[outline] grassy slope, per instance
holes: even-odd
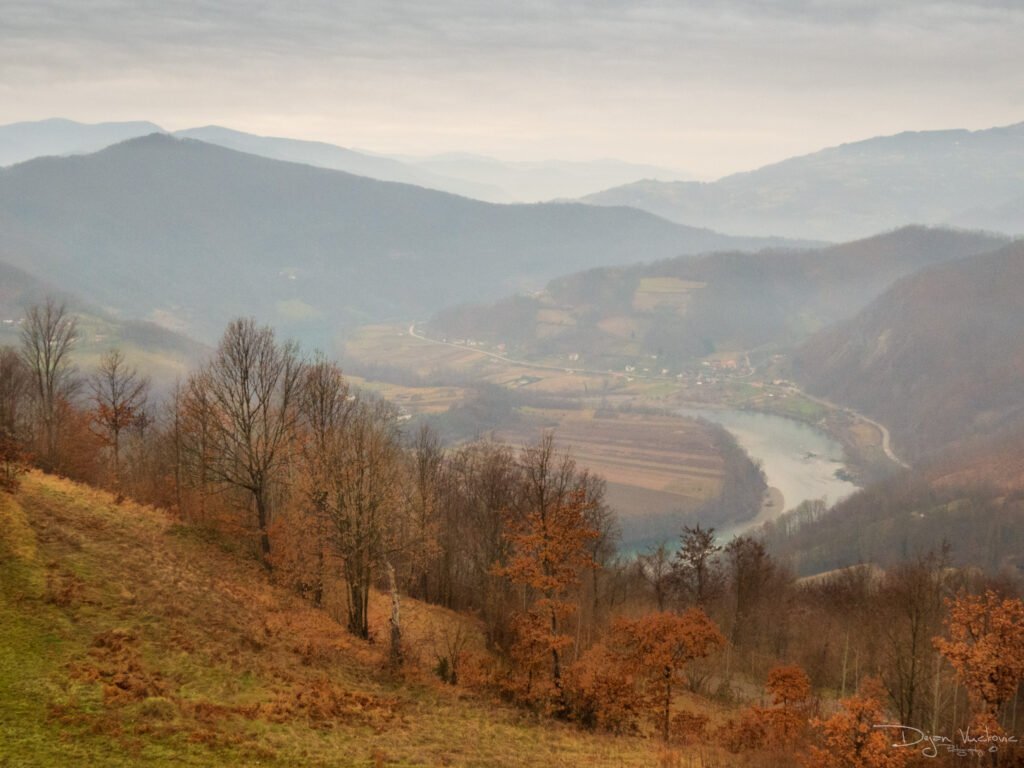
[[[561,725],[535,722],[518,711],[439,684],[423,673],[399,686],[383,673],[383,647],[356,642],[324,614],[269,583],[259,566],[176,524],[163,513],[127,503],[117,507],[106,494],[51,477],[31,473],[15,496],[0,493],[0,766],[239,765],[362,765],[585,766],[652,765],[658,761],[655,744],[644,740],[595,736]],[[429,631],[440,622],[465,621],[452,614],[406,601],[402,609],[416,653],[429,660]]]

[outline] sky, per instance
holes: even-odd
[[[151,120],[170,130],[214,123],[259,134],[314,139],[382,153],[410,155],[463,152],[516,160],[615,158],[681,169],[700,178],[713,178],[848,141],[908,130],[991,127],[1024,121],[1024,3],[1020,0],[707,0],[703,2],[634,0],[478,2],[467,0],[261,2],[257,0],[0,0],[0,123],[61,116],[82,121]]]

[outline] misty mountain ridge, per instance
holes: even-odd
[[[783,244],[769,239],[733,238],[706,230],[676,225],[638,210],[567,204],[495,205],[408,185],[379,181],[335,171],[266,159],[195,141],[156,134],[122,143],[92,155],[38,159],[0,170],[0,245],[12,263],[34,274],[49,277],[125,314],[167,322],[208,342],[217,336],[228,318],[250,314],[329,349],[339,328],[360,321],[391,317],[414,318],[472,298],[498,297],[515,290],[538,286],[556,274],[599,265],[625,263],[721,249],[756,248]]]
[[[157,132],[163,132],[162,128],[154,123],[143,121],[85,124],[60,118],[51,118],[46,120],[16,123],[0,126],[0,167],[23,162],[37,157],[91,153],[123,141]]]
[[[589,161],[569,161],[553,159],[542,161],[499,161],[489,157],[460,153],[449,153],[428,157],[401,157],[404,161],[431,172],[484,184],[495,185],[505,192],[505,199],[481,198],[497,202],[525,201],[531,202],[582,197],[598,189],[607,188],[609,179],[618,179],[618,183],[626,183],[639,179],[681,180],[690,177],[686,172],[647,164],[632,163],[614,159],[600,159]]]
[[[576,198],[596,190],[646,177],[673,179],[686,178],[686,174],[657,166],[629,163],[617,160],[507,162],[488,157],[456,153],[425,157],[404,157],[348,148],[325,142],[256,135],[216,125],[197,127],[170,132],[151,122],[85,124],[63,119],[0,126],[0,167],[43,156],[59,156],[94,152],[125,140],[155,133],[167,133],[182,138],[189,138],[264,157],[342,171],[379,180],[399,182],[447,192],[489,202],[537,202],[562,198]]]
[[[173,135],[180,138],[189,138],[263,157],[341,171],[378,180],[405,183],[483,200],[504,198],[505,192],[485,181],[478,183],[436,174],[408,163],[387,157],[357,151],[327,143],[275,137],[264,137],[212,125],[176,131]]]
[[[646,180],[582,197],[587,203],[634,206],[675,221],[683,221],[742,234],[752,232],[837,241],[848,240],[908,224],[976,226],[989,227],[1012,234],[1024,233],[1024,207],[1010,204],[1024,197],[1024,122],[1009,126],[976,131],[956,130],[909,132],[844,144],[710,182],[663,182]]]
[[[696,258],[678,258],[629,267],[595,269],[553,279],[540,294],[510,297],[493,304],[476,304],[446,309],[434,317],[427,326],[436,335],[504,343],[513,354],[529,356],[577,355],[582,364],[603,368],[657,354],[661,366],[685,365],[715,352],[740,352],[764,346],[782,350],[806,340],[811,334],[858,312],[899,278],[931,265],[997,249],[1008,239],[987,234],[916,227],[906,228],[845,244],[814,249],[776,249],[755,253],[714,253]]]

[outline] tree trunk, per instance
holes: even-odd
[[[561,662],[559,653],[557,647],[552,647],[551,651],[552,657],[552,680],[556,693],[557,714],[562,717],[566,712],[566,704],[561,675]],[[550,612],[551,614],[551,635],[553,639],[557,637],[558,632],[557,621],[557,615],[553,607]]]
[[[665,684],[665,696],[663,704],[663,712],[662,733],[663,739],[667,744],[669,740],[672,688],[672,672],[671,668],[666,667],[664,674]]]
[[[268,509],[265,497],[265,490],[261,490],[254,493],[256,507],[260,541],[261,560],[264,566],[267,570],[271,569],[269,558],[271,550],[268,527]]]
[[[386,564],[392,607],[389,623],[390,627],[390,664],[393,670],[399,669],[402,665],[404,658],[402,647],[400,611],[400,598],[393,566],[390,562]]]

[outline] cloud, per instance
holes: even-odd
[[[80,119],[147,118],[172,127],[223,121],[241,129],[297,135],[391,151],[472,150],[523,157],[609,155],[693,167],[709,173],[750,165],[837,141],[908,128],[951,126],[977,127],[1022,119],[1024,8],[1017,2],[927,2],[923,0],[721,0],[717,2],[530,1],[514,4],[457,0],[310,2],[153,2],[53,0],[0,3],[0,121],[62,114]]]

